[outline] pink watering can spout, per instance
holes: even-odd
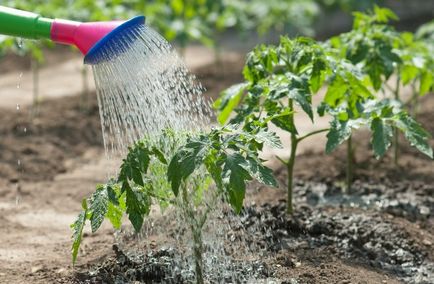
[[[110,60],[119,54],[126,51],[125,46],[126,41],[133,41],[137,37],[135,31],[145,24],[145,16],[138,16],[126,21],[89,22],[84,23],[66,20],[45,18],[37,14],[11,8],[0,6],[0,34],[32,39],[50,39],[54,42],[76,46],[85,56],[84,61],[87,64],[96,64],[102,61]],[[126,38],[125,35],[132,35]]]
[[[83,23],[79,22],[57,19],[55,19],[51,27],[51,39],[55,42],[63,44],[75,45],[85,56],[94,45],[117,27],[123,23],[122,21],[94,22]]]

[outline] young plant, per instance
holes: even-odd
[[[230,119],[230,123],[248,125],[253,122],[263,122],[263,126],[270,123],[283,130],[289,132],[291,141],[291,147],[288,160],[277,157],[286,167],[288,176],[287,185],[287,211],[290,215],[293,210],[292,202],[293,180],[293,173],[296,157],[297,145],[306,138],[321,132],[327,132],[327,139],[326,152],[329,153],[344,141],[348,141],[347,184],[347,190],[351,187],[353,172],[353,150],[351,136],[353,130],[365,126],[371,127],[374,132],[374,151],[377,157],[382,155],[389,146],[388,132],[384,134],[383,145],[377,141],[384,124],[390,125],[402,130],[411,143],[428,156],[432,156],[432,152],[427,145],[429,136],[422,128],[403,111],[395,106],[393,120],[388,112],[375,113],[364,106],[373,102],[379,102],[367,86],[371,86],[368,74],[345,58],[340,58],[335,51],[328,46],[317,43],[313,39],[301,38],[291,40],[282,36],[279,46],[259,46],[249,53],[244,71],[245,82],[234,86],[224,91],[214,105],[220,112],[218,119],[220,123],[225,123],[230,117],[231,113],[235,112],[234,117]],[[317,130],[303,135],[299,135],[294,118],[297,113],[296,104],[313,122],[314,114],[312,103],[312,96],[323,86],[327,89],[324,99],[317,110],[321,117],[327,112],[331,117],[330,128]]]
[[[352,31],[342,34],[331,39],[330,42],[331,46],[337,50],[337,56],[348,59],[352,63],[361,67],[364,73],[368,75],[371,85],[375,91],[391,91],[396,101],[404,103],[401,92],[401,87],[409,84],[413,85],[414,93],[424,95],[432,88],[434,80],[431,65],[433,60],[426,47],[422,41],[415,42],[412,35],[408,33],[401,34],[387,23],[391,20],[398,20],[398,18],[391,10],[374,6],[374,10],[367,13],[354,12],[354,22]],[[394,129],[394,160],[396,165],[398,165],[398,151],[399,147],[398,134],[398,129]],[[392,88],[389,83],[393,74],[395,77],[395,84]],[[417,84],[419,87],[419,92],[415,91]]]
[[[158,202],[161,207],[174,206],[184,217],[192,235],[196,277],[196,283],[204,283],[203,260],[204,251],[202,233],[209,214],[214,208],[216,203],[223,198],[232,206],[235,212],[239,213],[242,208],[247,182],[253,179],[270,186],[277,186],[271,170],[263,165],[263,161],[257,156],[265,143],[280,146],[278,138],[262,129],[258,129],[255,135],[229,127],[223,127],[201,134],[193,135],[179,139],[173,133],[162,137],[161,143],[157,144],[145,140],[137,142],[129,151],[121,166],[119,176],[105,185],[99,185],[91,198],[83,201],[83,210],[76,222],[72,225],[73,233],[73,263],[76,259],[85,221],[90,219],[92,233],[98,229],[105,217],[110,220],[114,228],[119,229],[122,221],[122,215],[126,213],[136,232],[140,232],[145,217],[149,215],[150,207],[153,202]],[[203,197],[206,192],[210,195],[210,201]]]
[[[292,202],[293,174],[298,143],[315,134],[329,130],[323,129],[302,135],[298,133],[296,124],[294,119],[297,112],[294,105],[298,105],[313,122],[314,116],[312,101],[312,94],[316,93],[323,84],[330,69],[327,63],[327,56],[323,48],[311,39],[303,38],[292,40],[282,37],[278,46],[269,46],[261,45],[249,53],[243,73],[246,82],[234,86],[223,92],[220,99],[216,101],[215,106],[220,112],[218,119],[220,123],[225,123],[229,118],[231,112],[235,111],[235,116],[231,119],[230,123],[249,125],[253,122],[262,121],[264,126],[270,123],[289,133],[291,137],[291,147],[288,160],[277,157],[286,167],[288,176],[287,185],[287,211],[290,215],[293,210]]]

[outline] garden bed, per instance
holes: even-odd
[[[295,214],[292,218],[285,216],[285,191],[252,184],[241,217],[229,218],[234,221],[232,233],[244,232],[244,238],[259,250],[253,250],[249,259],[234,258],[232,264],[240,275],[254,275],[257,279],[294,283],[429,283],[433,276],[434,248],[434,163],[408,146],[402,147],[400,167],[395,169],[388,155],[379,161],[374,159],[368,145],[370,140],[364,131],[355,136],[357,166],[354,185],[351,192],[342,192],[345,169],[345,145],[330,156],[316,152],[301,153],[295,167],[296,184],[294,191]],[[147,283],[160,281],[168,274],[173,275],[172,261],[179,255],[178,248],[167,244],[167,235],[160,232],[145,240],[127,234],[120,237],[123,241],[111,250],[113,240],[112,231],[106,228],[96,235],[86,234],[78,265],[73,269],[70,262],[70,245],[68,225],[79,210],[80,199],[92,191],[95,182],[76,175],[71,177],[71,183],[59,189],[57,181],[59,174],[68,174],[75,170],[71,163],[83,168],[83,158],[87,154],[85,164],[102,157],[99,117],[95,100],[88,112],[81,112],[78,98],[65,97],[57,100],[42,102],[39,116],[29,125],[27,112],[1,111],[2,126],[1,155],[9,155],[1,158],[0,173],[1,181],[11,189],[10,181],[20,180],[24,189],[23,207],[0,207],[2,222],[7,225],[1,231],[2,241],[14,247],[10,236],[29,234],[29,244],[38,248],[42,255],[29,255],[18,265],[2,256],[0,263],[10,263],[0,268],[0,281],[7,272],[6,281],[17,283],[31,282],[36,283],[127,283],[133,279]],[[27,227],[11,221],[13,216],[25,212],[34,216],[28,207],[39,208],[46,203],[57,212],[45,222],[54,224],[42,231],[50,232],[61,218],[59,212],[71,216],[62,227],[62,232],[48,236],[36,227]],[[200,71],[198,77],[211,92],[211,97],[216,97],[218,90],[238,80],[242,61],[233,65],[224,77],[217,76],[212,65]],[[434,96],[428,95],[423,99],[421,112],[418,119],[430,133],[434,133],[433,122]],[[280,169],[277,176],[283,188],[286,180],[285,171]],[[190,280],[191,273],[175,279],[174,283]],[[6,190],[2,197],[9,200],[16,193]],[[224,275],[209,274],[212,280],[225,280]],[[105,180],[104,169],[100,169],[98,179]],[[99,150],[89,156],[87,150],[94,147]],[[17,158],[21,160],[22,168],[17,168]],[[61,241],[56,240],[58,234],[63,236]],[[234,217],[228,210],[224,215]],[[51,241],[39,242],[39,238]]]
[[[253,283],[260,281],[276,281],[280,283],[430,283],[434,276],[434,162],[413,150],[410,146],[403,143],[400,166],[396,168],[388,155],[379,161],[374,159],[369,148],[369,134],[361,130],[355,137],[357,152],[356,180],[350,192],[345,192],[345,145],[331,156],[315,152],[308,152],[300,155],[296,167],[294,195],[295,213],[291,218],[285,214],[285,191],[252,184],[247,204],[238,218],[226,210],[218,220],[232,220],[221,223],[219,228],[226,228],[224,241],[233,266],[232,276],[237,274],[241,282],[253,276]],[[117,239],[121,245],[115,245],[113,252],[108,258],[101,259],[94,264],[79,268],[74,277],[69,280],[75,283],[128,283],[135,281],[146,283],[189,283],[192,275],[180,269],[178,248],[167,243],[167,236],[174,232],[160,229],[140,239],[123,236]],[[434,101],[433,97],[425,97],[419,120],[432,134],[433,128],[429,123],[433,118],[430,109]],[[242,239],[246,246],[251,248],[240,263],[240,254],[230,254],[238,249],[233,243],[233,239]],[[210,271],[207,276],[209,283],[230,282],[235,279]],[[282,167],[278,176],[282,189],[286,180],[285,172]],[[157,218],[154,223],[164,222]]]

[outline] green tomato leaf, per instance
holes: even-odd
[[[121,208],[113,204],[114,203],[109,202],[108,204],[106,216],[108,218],[115,229],[119,229],[121,228],[123,212]]]
[[[208,153],[210,145],[210,142],[206,136],[203,135],[196,139],[191,139],[186,145],[179,149],[172,159],[169,165],[167,174],[168,180],[171,184],[174,194],[177,195],[182,181],[189,177],[194,171],[196,169],[202,165],[203,161]]]
[[[289,97],[293,99],[296,103],[300,105],[300,106],[303,110],[309,117],[313,122],[313,115],[311,98],[311,94],[300,89],[290,89],[289,92]]]
[[[396,125],[404,134],[406,138],[410,143],[411,145],[415,147],[421,152],[428,156],[428,157],[433,158],[433,150],[429,144],[429,140],[431,136],[425,129],[406,113],[402,112],[397,116],[395,121]]]
[[[373,134],[371,142],[373,146],[374,153],[377,159],[380,157],[382,157],[390,146],[393,135],[392,127],[384,122],[381,118],[377,117],[372,120],[371,127]]]
[[[326,153],[330,153],[351,136],[351,128],[348,123],[348,121],[340,121],[335,118],[330,124],[331,126],[329,131],[327,135],[326,152]]]
[[[420,81],[420,90],[419,92],[422,96],[426,94],[433,88],[434,84],[434,73],[429,71],[430,70],[427,70],[422,73]]]
[[[245,169],[249,174],[251,176],[260,182],[266,185],[270,186],[277,187],[277,183],[274,177],[273,172],[270,168],[267,167],[262,164],[263,161],[258,161],[256,157],[248,157],[247,160],[248,164],[247,165],[243,164]]]
[[[261,128],[258,133],[254,135],[254,138],[257,142],[262,143],[263,143],[268,146],[273,148],[282,149],[283,147],[279,137],[278,137],[276,133],[268,131],[262,128]]]
[[[249,173],[244,168],[249,167],[248,163],[244,157],[238,153],[233,153],[225,156],[224,165],[222,174],[224,178],[223,180],[227,188],[227,192],[229,196],[229,201],[233,208],[236,213],[240,212],[242,208],[245,195],[246,181],[250,180],[252,179]]]
[[[75,264],[77,257],[79,248],[81,243],[83,230],[85,223],[88,209],[87,208],[87,203],[85,199],[83,199],[82,204],[83,211],[79,214],[75,222],[70,226],[73,232],[72,239],[73,239],[72,252],[72,260],[73,264]]]
[[[155,158],[156,156],[158,160],[162,163],[166,165],[167,165],[167,161],[165,157],[165,156],[162,151],[160,151],[157,147],[153,146],[155,147],[152,147],[152,149],[151,153],[154,154]]]
[[[214,103],[214,107],[220,111],[218,118],[219,123],[223,125],[228,119],[234,108],[238,106],[239,102],[240,102],[245,90],[249,84],[247,83],[242,83],[232,86],[229,88],[222,92],[219,99]]]
[[[344,98],[345,94],[348,90],[348,86],[345,82],[341,77],[336,77],[329,86],[327,90],[326,94],[324,98],[324,102],[328,104],[329,106],[333,107],[337,107]]]
[[[401,79],[403,84],[406,85],[416,78],[416,77],[418,73],[418,68],[412,65],[404,65],[401,69],[401,75],[400,73]]]
[[[144,216],[149,214],[150,210],[151,203],[149,198],[141,191],[132,188],[127,185],[126,192],[126,212],[128,215],[129,219],[137,233],[141,230],[144,220]]]
[[[101,225],[104,220],[108,207],[108,198],[107,187],[104,185],[98,185],[96,191],[92,194],[90,207],[89,210],[91,214],[90,220],[91,224],[92,233],[96,232]]]
[[[324,70],[326,69],[326,65],[324,61],[320,60],[316,60],[313,65],[311,76],[310,80],[309,81],[310,87],[313,93],[316,93],[322,86],[324,82],[325,78]]]

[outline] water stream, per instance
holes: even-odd
[[[150,27],[141,25],[133,28],[118,37],[115,48],[109,44],[102,48],[101,55],[105,60],[92,66],[97,92],[105,149],[109,158],[114,159],[125,156],[128,146],[145,136],[149,138],[158,137],[162,130],[169,128],[175,131],[197,131],[210,126],[211,108],[209,103],[203,96],[203,87],[198,83],[169,43]],[[242,274],[245,281],[256,273],[255,268],[247,272],[240,259],[237,266],[226,251],[229,243],[236,242],[227,238],[231,229],[222,213],[229,209],[219,202],[218,207],[210,217],[203,233],[204,248],[204,269],[207,279],[211,280],[236,282]],[[160,219],[156,229],[165,231],[161,234],[172,238],[172,248],[182,252],[171,263],[171,272],[167,281],[177,283],[177,278],[194,279],[194,265],[192,247],[192,236],[188,226],[190,220],[186,220],[182,213],[182,207],[172,209],[172,213],[162,217],[169,224],[162,224]],[[145,228],[142,233],[145,243],[149,236],[149,230]],[[162,244],[171,244],[169,240],[162,240]],[[154,222],[151,216],[148,222]],[[244,243],[240,240],[237,245]]]
[[[148,26],[139,25],[120,35],[115,48],[109,44],[102,48],[100,56],[109,59],[92,66],[94,76],[96,84],[105,148],[109,157],[125,154],[128,146],[144,136],[152,136],[161,132],[165,128],[170,128],[176,131],[191,130],[199,130],[209,125],[211,110],[210,106],[203,96],[203,87],[198,83],[170,44],[160,35]]]

